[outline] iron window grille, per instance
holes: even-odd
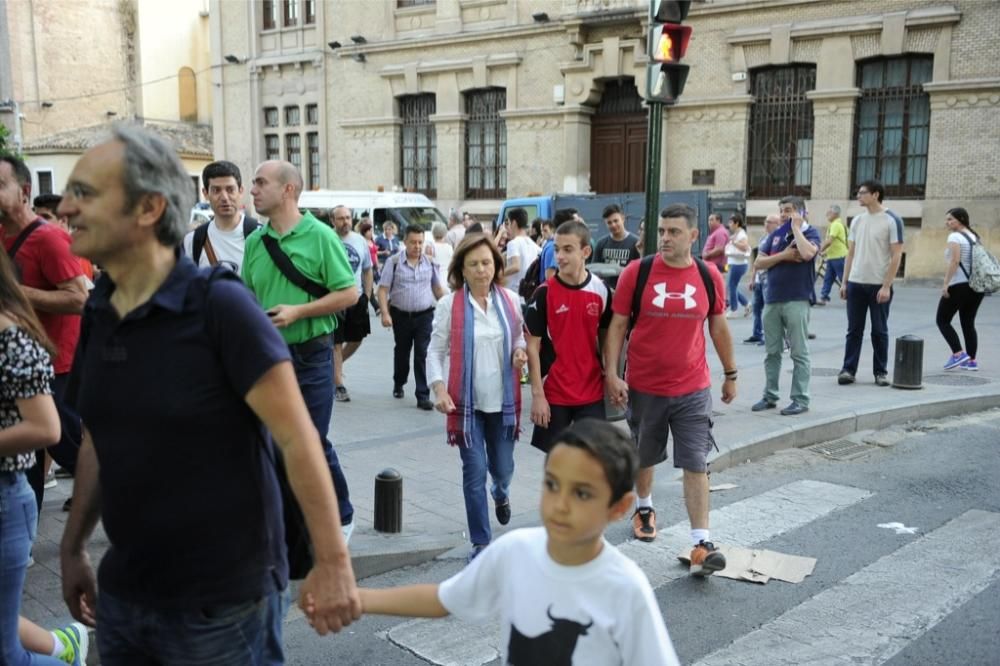
[[[303,21],[304,25],[311,25],[316,23],[316,0],[304,0],[304,19]]]
[[[285,122],[285,126],[290,127],[297,127],[300,123],[300,110],[298,106],[287,106],[284,108]]]
[[[287,134],[285,137],[287,161],[301,171],[302,162],[301,149],[301,137],[297,134]]]
[[[311,132],[307,134],[307,145],[309,166],[308,179],[308,185],[310,189],[316,189],[320,187],[320,159],[319,136],[317,132]]]
[[[400,145],[401,184],[407,191],[418,191],[432,198],[436,196],[436,130],[429,117],[436,112],[436,99],[434,94],[406,95],[399,98],[399,109],[402,122]]]
[[[466,123],[466,198],[506,198],[507,142],[505,120],[499,115],[506,107],[506,91],[500,87],[466,92],[465,100],[468,119]]]
[[[793,194],[806,197],[810,196],[813,152],[814,128],[813,103],[805,96],[808,91],[815,89],[816,73],[815,65],[796,65],[762,68],[751,73],[751,91],[754,101],[751,107],[749,133],[748,197],[769,198]]]
[[[306,105],[306,124],[314,126],[319,124],[318,105],[314,104]]]
[[[919,198],[925,195],[930,119],[929,97],[921,85],[931,80],[933,60],[931,56],[912,55],[866,61],[857,65],[857,78],[861,94],[857,102],[855,118],[853,174],[852,184],[871,179],[879,180],[885,188],[885,195],[898,198]]]
[[[428,5],[434,5],[437,0],[397,0],[397,8],[404,8]]]
[[[278,127],[279,123],[279,115],[277,107],[264,107],[264,126],[270,128]]]
[[[296,25],[298,21],[298,0],[283,0],[283,27],[292,27]]]
[[[603,93],[596,109],[596,114],[609,115],[636,114],[644,112],[643,101],[635,85],[633,78],[624,78],[605,82]]]
[[[275,0],[263,0],[262,5],[262,30],[270,30],[275,28],[277,21]]]
[[[265,135],[265,159],[270,160],[276,160],[280,159],[280,144],[278,135],[270,134]]]

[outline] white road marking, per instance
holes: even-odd
[[[833,664],[880,664],[890,659],[956,609],[1000,578],[1000,513],[971,510],[935,530],[887,555],[759,628],[697,662],[696,666]]]
[[[712,539],[716,542],[748,547],[802,526],[871,496],[871,492],[863,489],[810,480],[797,481],[729,505],[711,512]],[[396,645],[434,664],[441,666],[479,666],[498,658],[501,630],[498,622],[485,625],[471,625],[450,617],[442,620],[413,620],[389,629],[388,639]],[[687,569],[677,561],[676,554],[690,546],[689,523],[685,520],[659,532],[656,541],[649,543],[630,541],[619,546],[619,550],[635,561],[643,570],[654,588],[687,574]]]

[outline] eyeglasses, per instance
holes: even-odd
[[[862,190],[860,188],[857,192],[857,194],[858,196],[866,194],[870,194],[870,192],[866,190]]]

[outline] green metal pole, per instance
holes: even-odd
[[[659,185],[661,169],[662,153],[661,147],[662,139],[663,104],[658,102],[648,102],[649,113],[647,133],[646,178],[645,194],[644,240],[643,255],[657,253],[657,230],[659,215]]]

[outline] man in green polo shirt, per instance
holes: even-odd
[[[841,218],[841,207],[835,204],[829,207],[826,214],[829,224],[826,238],[820,248],[820,252],[826,256],[826,268],[820,298],[818,305],[827,305],[830,301],[830,294],[834,279],[841,283],[843,279],[845,260],[848,253],[847,236],[847,230]]]
[[[355,304],[358,298],[353,272],[343,246],[334,231],[307,212],[303,214],[298,210],[298,200],[303,188],[303,179],[298,170],[288,162],[266,161],[256,169],[251,193],[256,211],[269,221],[246,239],[241,275],[288,344],[299,385],[314,424],[319,433],[336,491],[341,521],[347,538],[353,529],[353,507],[350,501],[348,486],[335,451],[328,437],[334,399],[332,360],[332,334],[337,325],[335,313]],[[264,243],[264,236],[275,238],[278,246],[302,275],[330,291],[318,299],[294,284],[276,265]]]

